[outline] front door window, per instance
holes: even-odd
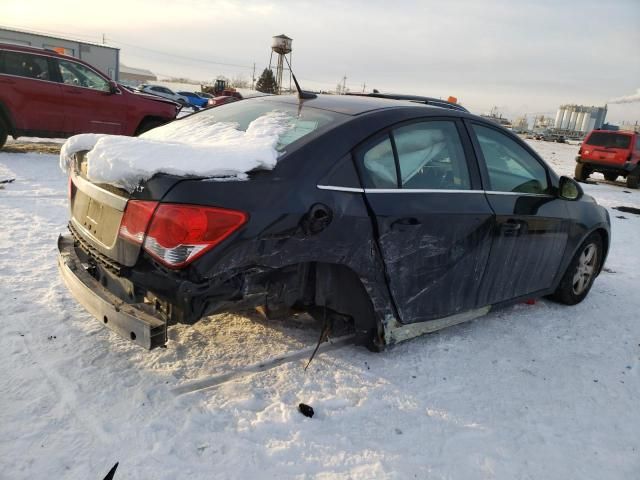
[[[108,81],[98,74],[85,66],[77,63],[64,60],[59,60],[58,62],[63,82],[68,85],[82,87],[107,92],[110,90]]]

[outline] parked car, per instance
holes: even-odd
[[[218,122],[235,123],[240,131],[271,112],[290,116],[289,130],[279,137],[279,157],[274,169],[250,171],[247,181],[219,181],[191,175],[156,174],[130,193],[91,182],[85,175],[86,151],[75,154],[70,173],[71,234],[59,237],[59,268],[68,288],[90,312],[118,333],[149,349],[165,343],[167,326],[177,322],[189,323],[239,302],[278,310],[295,307],[323,319],[346,318],[353,321],[357,342],[376,351],[403,340],[482,316],[493,308],[547,295],[569,306],[583,301],[603,265],[609,248],[610,216],[571,178],[558,176],[522,139],[494,123],[463,111],[377,98],[320,95],[303,101],[293,96],[256,97],[201,111],[162,128],[196,133]],[[188,158],[179,159],[186,171]]]
[[[640,181],[640,134],[632,132],[600,130],[592,130],[583,142],[576,158],[575,178],[580,181],[585,181],[594,172],[602,173],[607,181],[614,181],[620,176],[624,176],[628,188],[638,188]]]
[[[81,133],[105,133],[127,135],[135,135],[174,119],[179,111],[177,104],[154,97],[132,93],[110,79],[100,71],[83,61],[48,50],[0,43],[0,148],[5,144],[8,135],[17,138],[23,136],[33,136],[51,138],[62,138]]]
[[[200,91],[201,92],[195,92],[195,94],[202,98],[207,99],[214,98],[214,95],[212,95],[208,93]]]
[[[224,95],[220,95],[222,96],[218,96],[208,99],[208,102],[207,106],[210,107],[214,107],[233,102],[237,101],[241,98],[238,98],[234,96]]]
[[[179,91],[178,94],[186,98],[191,106],[198,108],[203,108],[207,107],[207,99],[201,97],[197,94],[193,92]]]
[[[140,92],[141,92],[157,96],[171,100],[184,106],[189,106],[189,99],[182,95],[177,93],[166,87],[158,85],[153,85],[143,84],[137,87]]]

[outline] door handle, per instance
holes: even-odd
[[[13,85],[11,84],[15,84],[15,81],[8,79],[0,79],[0,83],[8,84]]]
[[[82,93],[81,91],[73,90],[64,90],[65,93],[73,94],[77,95],[81,95]]]
[[[421,222],[417,218],[413,217],[404,217],[396,220],[390,224],[392,229],[404,230],[405,227],[416,227],[421,225]]]
[[[522,223],[514,220],[509,220],[506,222],[501,224],[500,227],[501,232],[506,236],[515,236],[519,234],[522,227]]]

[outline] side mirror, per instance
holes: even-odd
[[[573,201],[578,200],[582,197],[584,193],[581,186],[578,182],[571,178],[566,176],[562,176],[559,181],[558,194],[560,198],[567,200]]]
[[[119,92],[119,89],[117,83],[114,81],[109,81],[109,94],[113,95]]]

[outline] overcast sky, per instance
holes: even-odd
[[[518,1],[378,1],[318,1],[112,0],[27,0],[0,0],[0,25],[44,31],[100,42],[103,32],[109,44],[120,47],[122,62],[133,67],[150,69],[159,74],[210,80],[221,74],[231,77],[242,75],[249,79],[254,61],[259,72],[269,64],[271,36],[284,33],[293,38],[293,67],[304,87],[334,89],[345,73],[350,90],[370,89],[444,97],[454,95],[474,113],[488,112],[495,105],[506,115],[554,113],[560,103],[601,105],[615,98],[640,99],[640,0]],[[640,102],[609,104],[608,121],[640,121]],[[224,66],[214,62],[237,65]]]

